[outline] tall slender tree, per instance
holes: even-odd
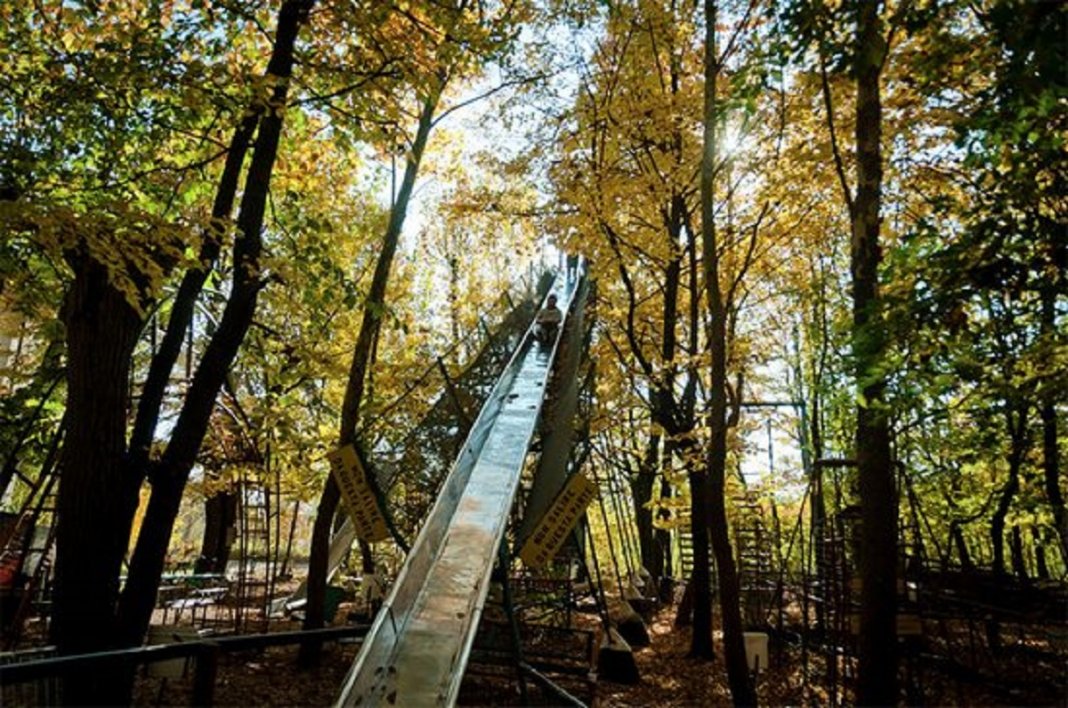
[[[853,351],[858,402],[857,411],[856,452],[862,520],[859,566],[862,584],[857,700],[860,705],[886,705],[897,703],[897,668],[896,635],[897,497],[890,445],[889,417],[885,405],[886,373],[886,340],[882,322],[883,305],[880,296],[879,279],[882,177],[882,122],[880,77],[887,54],[887,42],[880,14],[881,2],[856,2],[855,62],[856,92],[856,156],[857,186],[851,209],[852,231],[851,265],[853,288]]]
[[[708,343],[710,359],[707,466],[705,473],[690,475],[695,508],[699,502],[708,509],[709,528],[719,576],[720,604],[724,630],[725,659],[732,698],[736,706],[752,706],[758,704],[755,689],[750,679],[745,651],[739,600],[739,581],[728,533],[725,492],[728,416],[727,348],[727,313],[720,285],[720,259],[715,220],[715,180],[718,156],[717,141],[717,123],[720,119],[717,94],[721,58],[717,49],[718,0],[704,0],[705,35],[704,72],[703,148],[700,177],[702,254],[708,315]]]

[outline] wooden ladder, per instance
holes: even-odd
[[[55,461],[58,449],[58,440],[44,464],[38,478],[34,481],[18,515],[18,519],[0,554],[0,571],[5,576],[2,584],[16,591],[11,597],[12,607],[4,607],[3,644],[6,650],[14,649],[21,637],[24,625],[36,602],[46,602],[52,566],[51,556],[56,534],[56,493],[59,474]],[[47,526],[37,527],[42,518],[46,519]]]

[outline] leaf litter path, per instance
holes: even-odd
[[[731,705],[730,697],[722,655],[721,633],[717,631],[714,635],[717,657],[714,661],[692,659],[688,656],[691,634],[690,628],[675,629],[673,625],[675,615],[674,608],[665,608],[657,614],[648,628],[651,641],[650,646],[634,651],[641,677],[641,683],[630,686],[601,681],[598,685],[599,705],[608,708],[719,706]],[[802,697],[796,681],[789,680],[783,673],[790,668],[789,664],[783,668],[774,668],[761,676],[757,686],[761,705],[798,705]]]
[[[640,684],[629,686],[601,681],[598,686],[596,705],[608,708],[645,708],[649,706],[727,706],[730,702],[722,660],[702,661],[687,658],[691,630],[673,628],[674,610],[669,608],[659,612],[649,627],[651,645],[635,652],[642,679]],[[325,644],[321,667],[313,670],[300,670],[296,665],[296,647],[276,647],[265,651],[225,655],[221,658],[215,693],[216,706],[333,706],[340,685],[356,653],[356,645]],[[136,706],[191,705],[191,675],[183,679],[162,680],[143,676],[137,686],[134,702]],[[800,694],[773,696],[772,684],[797,685],[788,680],[776,681],[774,668],[770,674],[763,674],[758,688],[762,705],[799,704]]]

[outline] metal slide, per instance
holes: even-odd
[[[558,278],[550,292],[557,294],[564,318],[551,349],[536,342],[532,324],[480,412],[453,467],[386,600],[369,631],[343,685],[337,705],[451,706],[455,703],[490,584],[491,575],[545,395],[545,389],[577,284]]]
[[[379,488],[388,493],[400,471],[411,469],[414,459],[424,464],[417,472],[433,476],[435,487],[444,479],[455,457],[458,441],[449,440],[447,445],[441,445],[441,438],[457,428],[466,433],[471,422],[462,417],[467,411],[459,411],[447,388],[440,395],[417,426],[409,431],[400,445],[401,454],[385,462],[376,451],[371,456],[375,464]],[[452,382],[472,403],[471,412],[481,405],[511,357],[516,342],[522,338],[537,307],[536,297],[532,294],[522,298],[507,311],[492,333],[487,330],[483,346]],[[348,516],[331,538],[328,559],[328,580],[332,578],[349,554],[356,539],[355,528]],[[301,605],[307,594],[307,581],[306,577],[291,595],[275,600],[271,613]],[[431,504],[427,504],[418,516],[423,517]]]

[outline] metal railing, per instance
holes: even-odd
[[[347,626],[306,631],[296,631],[208,638],[178,643],[153,645],[95,653],[61,656],[23,662],[0,664],[0,687],[6,689],[11,686],[55,678],[61,679],[77,674],[135,669],[140,666],[176,659],[193,659],[192,704],[199,706],[213,705],[219,657],[225,653],[263,649],[269,647],[299,644],[309,640],[324,642],[364,636],[370,627],[364,625]]]

